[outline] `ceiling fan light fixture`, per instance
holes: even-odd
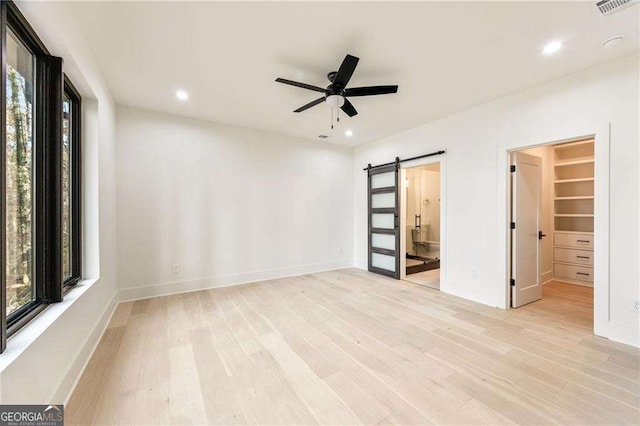
[[[343,106],[345,102],[345,98],[343,96],[337,95],[330,95],[326,97],[326,103],[330,108],[335,109],[339,108]]]

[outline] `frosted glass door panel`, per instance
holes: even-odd
[[[393,229],[395,224],[394,218],[394,214],[371,214],[371,224],[372,228]]]
[[[385,193],[373,194],[371,197],[371,208],[391,208],[395,207],[395,201],[396,195],[394,191],[390,193]]]
[[[377,253],[372,253],[372,266],[389,271],[395,272],[395,268],[396,260],[394,256],[390,256]]]
[[[395,171],[390,172],[377,174],[371,176],[371,188],[373,189],[385,187],[395,187]]]
[[[372,247],[393,250],[395,250],[395,246],[396,242],[395,235],[383,234],[378,234],[372,233],[371,238],[371,243]]]
[[[368,181],[368,255],[368,270],[375,273],[399,279],[399,265],[398,248],[400,236],[397,224],[398,210],[398,193],[396,185],[398,180],[398,162],[368,169],[367,175]]]

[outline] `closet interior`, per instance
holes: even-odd
[[[594,140],[590,138],[566,143],[542,146],[521,151],[540,158],[542,165],[542,197],[540,230],[545,237],[541,240],[541,252],[540,273],[542,282],[546,283],[553,280],[589,286],[593,286],[594,197],[595,167],[594,148]]]
[[[595,180],[594,167],[595,163],[594,154],[594,139],[562,144],[553,147],[554,172],[554,196],[553,277],[559,279],[577,284],[593,286],[593,242],[594,220],[594,184]]]

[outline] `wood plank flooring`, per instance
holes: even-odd
[[[440,269],[435,269],[406,275],[405,280],[412,283],[430,287],[428,288],[439,289],[440,283]]]
[[[553,281],[545,286],[543,300],[509,311],[488,307],[414,284],[389,279],[353,268],[225,288],[188,293],[120,304],[65,410],[68,425],[111,424],[464,424],[640,424],[639,350],[592,336],[592,289]]]

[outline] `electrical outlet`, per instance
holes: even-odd
[[[636,311],[640,311],[640,301],[635,301],[633,304],[633,309]]]
[[[476,279],[478,278],[478,274],[477,270],[472,270],[471,273],[472,278]]]
[[[173,264],[172,267],[172,271],[175,275],[176,274],[180,272],[180,268],[178,264]]]

